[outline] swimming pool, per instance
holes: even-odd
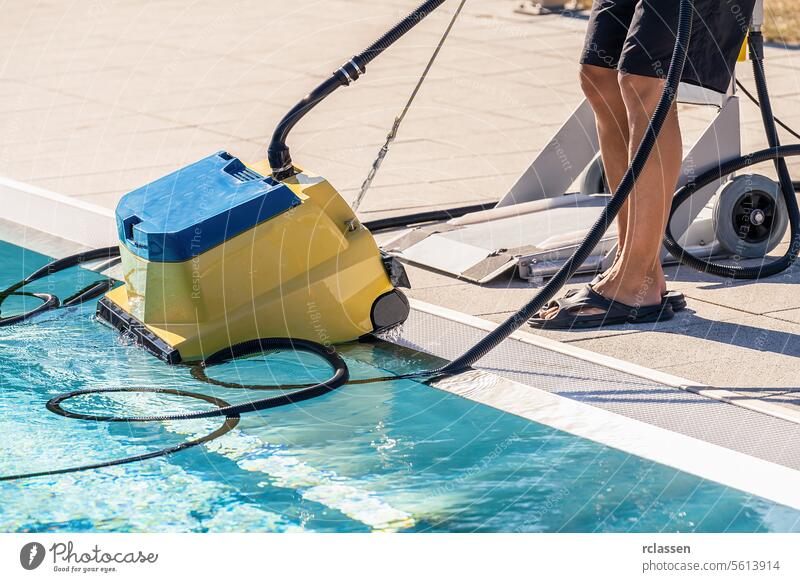
[[[324,532],[407,531],[432,532],[555,532],[800,531],[800,512],[795,510],[497,410],[410,380],[351,385],[321,398],[290,407],[244,416],[236,429],[214,442],[167,457],[100,470],[0,483],[0,532],[320,531]],[[26,324],[0,329],[0,476],[67,467],[153,451],[215,430],[219,419],[131,425],[93,423],[63,418],[45,411],[45,402],[59,393],[87,387],[161,386],[202,392],[234,403],[253,398],[254,393],[200,383],[182,366],[170,367],[122,340],[116,333],[93,320],[94,304],[48,313]],[[209,376],[247,384],[322,379],[329,370],[312,356],[278,353],[214,367]],[[341,347],[354,379],[427,369],[435,363],[431,357],[380,341]],[[195,410],[208,405],[164,395],[120,394],[88,397],[69,404],[71,410],[148,414]],[[46,256],[0,242],[0,284],[4,287],[47,262]],[[98,276],[79,268],[36,283],[28,290],[53,292],[64,297]],[[3,307],[4,316],[26,308],[22,298],[11,298]]]

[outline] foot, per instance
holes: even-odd
[[[595,291],[607,298],[629,306],[652,306],[661,304],[663,297],[666,292],[666,283],[660,268],[657,273],[651,273],[637,276],[632,274],[622,275],[616,270],[611,272],[593,287]]]
[[[610,267],[596,277],[601,281],[607,279],[616,270],[620,270],[620,262],[623,254],[622,245],[620,244],[613,261]],[[667,285],[662,266],[658,265],[653,274],[655,279],[659,281],[659,288],[663,297],[667,292]],[[597,289],[597,284],[593,286]]]
[[[528,321],[528,325],[536,329],[570,330],[587,329],[592,329],[611,325],[652,323],[670,320],[674,317],[674,312],[670,304],[661,302],[652,306],[638,305],[631,306],[609,299],[597,293],[589,284],[585,286],[569,297],[565,296],[557,301],[559,309],[554,317],[547,319],[539,317],[533,317]]]
[[[594,291],[606,298],[633,307],[646,307],[660,305],[666,292],[666,281],[660,265],[651,272],[641,275],[634,275],[629,271],[625,273],[620,263],[616,263],[613,267],[606,272],[598,283],[593,286]],[[539,312],[539,317],[543,319],[551,319],[557,315],[559,310],[558,305],[553,304]],[[602,310],[594,307],[584,307],[578,311],[579,314],[588,315],[602,314]]]

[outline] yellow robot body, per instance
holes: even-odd
[[[223,151],[124,196],[117,210],[124,284],[107,293],[98,306],[99,316],[169,363],[201,360],[219,350],[247,340],[270,337],[291,337],[331,345],[346,342],[401,324],[409,314],[408,302],[392,281],[399,267],[381,254],[370,232],[362,226],[346,202],[325,179],[302,172],[280,183],[262,175],[266,163],[247,166]]]

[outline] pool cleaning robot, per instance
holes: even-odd
[[[227,152],[219,152],[123,196],[116,211],[124,284],[108,292],[98,303],[97,315],[169,364],[201,360],[225,347],[259,337],[282,337],[304,339],[328,345],[352,341],[371,333],[388,330],[404,322],[409,312],[409,303],[397,286],[408,286],[402,266],[381,253],[369,231],[359,221],[345,201],[325,179],[301,171],[282,181],[273,179],[265,162],[249,166]]]

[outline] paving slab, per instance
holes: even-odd
[[[797,373],[800,355],[800,325],[757,316],[746,315],[728,320],[707,320],[675,329],[666,328],[640,332],[628,336],[587,339],[576,343],[582,347],[607,353],[625,345],[628,361],[669,372],[683,377],[694,378],[716,387],[771,388],[800,388],[800,377]]]
[[[712,280],[711,277],[703,281],[697,281],[691,286],[678,285],[688,297],[753,314],[763,314],[775,311],[793,308],[800,308],[800,296],[798,296],[798,283],[800,283],[800,269],[796,267],[774,277],[753,281]]]
[[[444,180],[437,176],[437,180],[422,184],[413,184],[406,186],[390,186],[378,189],[367,197],[362,207],[365,214],[377,210],[425,210],[437,207],[454,207],[496,201],[513,184],[517,177],[515,173],[465,179]],[[369,166],[366,166],[363,174],[336,183],[346,199],[354,199]],[[407,165],[409,173],[415,173],[423,168],[412,164]]]
[[[97,194],[114,193],[118,196],[122,193],[128,192],[142,185],[155,180],[171,172],[173,168],[167,165],[149,167],[71,176],[67,175],[38,180],[38,185],[58,193],[69,195],[74,195],[84,200],[97,199]]]
[[[771,312],[764,314],[768,317],[784,321],[800,324],[800,309],[789,309],[785,310],[782,310]]]

